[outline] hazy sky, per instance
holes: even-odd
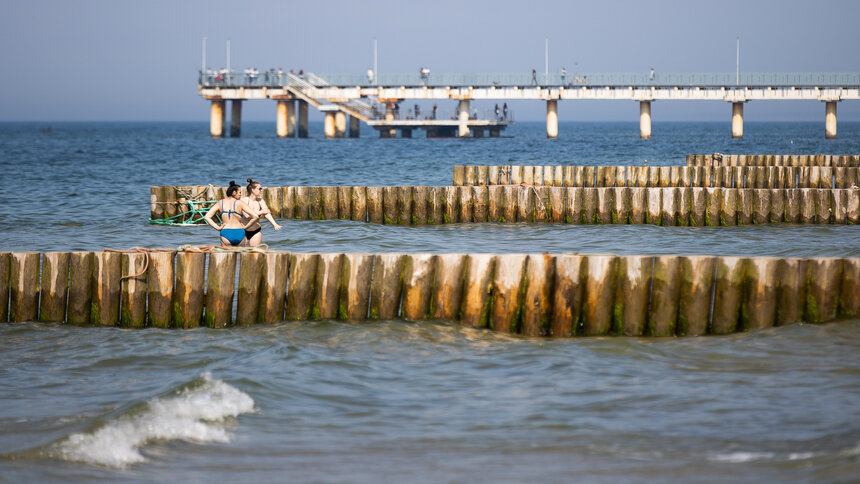
[[[373,39],[378,39],[379,72],[414,72],[423,65],[435,72],[530,72],[532,67],[543,73],[545,39],[549,39],[550,71],[611,72],[647,72],[650,66],[661,72],[735,72],[736,38],[741,40],[741,72],[860,72],[860,1],[585,1],[360,1],[94,1],[2,0],[0,7],[0,121],[103,120],[208,120],[209,105],[196,94],[197,73],[201,66],[201,39],[208,36],[207,65],[217,68],[226,64],[225,42],[231,39],[231,67],[279,68],[332,73],[363,73],[373,62]],[[638,120],[638,104],[632,101],[564,101],[559,104],[559,119],[580,121]],[[824,120],[823,102],[758,101],[745,105],[746,120]],[[652,104],[653,120],[730,120],[731,105],[723,102],[660,101]],[[243,119],[275,121],[274,101],[246,102]],[[544,119],[545,103],[520,101],[511,105],[519,120]],[[860,121],[860,101],[844,101],[838,105],[838,121]]]

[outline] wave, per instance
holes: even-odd
[[[199,443],[216,442],[226,443],[230,441],[230,435],[222,424],[225,420],[254,410],[254,401],[249,395],[230,385],[214,378],[207,371],[198,378],[166,396],[156,397],[132,411],[111,419],[89,431],[70,435],[51,445],[47,453],[54,457],[66,460],[117,468],[124,468],[147,460],[141,453],[141,447],[153,440],[167,441],[176,440]]]

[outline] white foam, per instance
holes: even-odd
[[[741,463],[759,460],[773,459],[776,454],[763,452],[733,452],[731,453],[717,454],[710,459],[716,462],[737,463]]]
[[[254,401],[249,395],[219,380],[213,380],[210,374],[205,373],[200,377],[204,380],[202,384],[187,388],[174,395],[156,398],[148,402],[144,410],[133,415],[117,417],[91,432],[73,434],[56,445],[55,451],[64,459],[120,468],[146,461],[140,451],[141,446],[152,440],[178,440],[194,442],[229,442],[230,436],[222,426],[217,424],[225,419],[253,411]]]

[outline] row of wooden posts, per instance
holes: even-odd
[[[821,154],[815,155],[733,155],[716,153],[706,155],[700,154],[686,155],[686,165],[691,166],[778,166],[803,167],[819,166],[836,167],[860,167],[860,155],[825,155]]]
[[[746,189],[683,187],[667,188],[596,188],[496,185],[492,186],[453,186],[441,187],[407,186],[396,187],[304,186],[272,187],[264,188],[264,197],[275,217],[308,220],[329,220],[340,219],[385,224],[412,225],[487,222],[567,223],[572,224],[649,224],[671,226],[723,226],[778,223],[814,224],[860,224],[860,189]],[[176,193],[204,193],[210,200],[222,198],[224,187],[187,187],[157,186],[151,188],[151,218],[157,219],[180,214],[189,207],[176,199]]]
[[[854,167],[807,166],[794,167],[778,166],[584,166],[561,165],[531,166],[508,165],[458,165],[453,168],[453,186],[496,185],[525,185],[571,187],[685,187],[758,188],[847,188],[860,184],[860,168]]]
[[[288,320],[336,319],[354,321],[398,319],[448,321],[472,327],[533,336],[643,335],[648,336],[723,334],[802,321],[813,323],[860,316],[860,258],[816,258],[806,259],[755,257],[508,254],[454,254],[231,252],[160,251],[156,252],[26,252],[0,253],[0,322],[41,321],[88,325],[171,328],[221,327]]]

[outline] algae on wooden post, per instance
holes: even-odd
[[[426,224],[441,224],[443,220],[444,196],[444,191],[442,187],[428,187],[426,214]]]
[[[352,199],[351,195],[352,187],[348,186],[339,186],[337,189],[337,218],[343,220],[349,220],[351,217],[351,205]]]
[[[40,253],[36,252],[11,252],[10,275],[10,322],[36,321],[38,317],[39,295]]]
[[[715,258],[704,256],[682,256],[680,260],[680,275],[679,292],[678,321],[675,334],[691,336],[700,335],[707,333],[708,327],[715,266]]]
[[[463,325],[482,328],[488,326],[492,307],[492,285],[495,268],[495,256],[491,254],[471,254],[465,256],[462,296],[460,303],[460,320]]]
[[[745,330],[767,328],[775,325],[777,316],[777,290],[779,267],[779,259],[768,257],[755,257],[748,260],[746,264],[746,279],[741,314],[741,328]]]
[[[430,303],[433,279],[432,254],[410,254],[405,257],[403,273],[403,295],[401,309],[403,318],[415,321],[429,319]]]
[[[8,322],[8,307],[10,284],[9,278],[10,274],[11,256],[10,252],[0,252],[0,323],[4,323]]]
[[[617,257],[610,255],[588,255],[582,320],[583,324],[582,330],[583,334],[591,336],[608,334],[612,329],[613,307],[611,303],[614,299]]]
[[[476,187],[471,187],[473,208],[473,221],[481,223],[488,221],[488,205],[489,203],[488,186],[474,186]]]
[[[64,322],[65,318],[69,275],[69,266],[70,254],[66,252],[45,252],[42,257],[41,281],[39,311],[39,321],[46,322]],[[5,306],[8,299],[2,299],[2,305]]]
[[[566,189],[562,187],[558,187],[554,186],[549,189],[549,221],[557,224],[565,222],[565,199]]]
[[[401,186],[396,188],[397,206],[397,218],[396,223],[400,225],[409,225],[413,223],[412,192],[412,187],[406,186]]]
[[[658,256],[654,258],[652,277],[652,284],[650,306],[645,334],[652,336],[669,336],[674,335],[678,316],[680,277],[680,258],[676,256]]]
[[[290,258],[286,311],[285,318],[289,320],[299,320],[318,319],[318,308],[314,314],[314,302],[317,267],[320,259],[319,254],[311,253],[293,253]]]
[[[808,263],[807,286],[807,298],[805,312],[805,321],[811,323],[821,323],[830,321],[836,318],[838,311],[837,305],[841,290],[840,285],[842,277],[842,259],[829,257],[810,259]]]
[[[585,256],[577,255],[560,255],[555,257],[555,267],[552,298],[552,310],[550,330],[550,336],[565,337],[574,336],[577,332],[579,327],[583,295],[585,285],[583,279],[587,271]]]
[[[373,319],[389,320],[397,317],[401,299],[403,262],[405,258],[403,254],[389,253],[374,255],[370,306],[369,317]]]
[[[397,203],[397,187],[385,186],[387,187],[382,187],[382,211],[383,215],[382,219],[384,224],[389,225],[396,224],[398,216]]]
[[[412,198],[412,218],[411,223],[414,225],[423,225],[427,223],[427,209],[428,187],[424,186],[416,186],[411,188],[412,192],[411,196]]]
[[[367,221],[373,223],[380,224],[384,224],[383,197],[383,187],[375,186],[373,187],[365,187],[367,214]]]
[[[92,294],[91,280],[94,254],[91,252],[73,252],[70,256],[69,289],[68,299],[67,318],[68,323],[78,325],[88,324]]]
[[[433,267],[432,272],[434,276],[430,312],[433,319],[445,321],[456,321],[459,317],[463,287],[465,260],[465,254],[440,254],[433,257]]]
[[[315,287],[314,303],[312,307],[312,319],[334,319],[338,316],[339,303],[340,281],[342,274],[343,254],[339,253],[321,253],[319,257],[316,276]]]
[[[619,335],[634,336],[640,336],[645,333],[648,317],[648,311],[653,263],[653,256],[620,256],[617,261],[617,274],[616,285],[613,303],[613,313],[612,332]]]
[[[548,254],[532,254],[527,257],[524,282],[525,282],[522,318],[522,331],[525,336],[545,336],[549,334],[550,320],[552,313],[552,303],[554,275],[555,270],[554,257]]]
[[[257,322],[257,316],[260,304],[261,284],[263,273],[263,268],[264,254],[260,253],[244,253],[239,255],[239,275],[237,300],[236,325],[249,325]]]
[[[525,265],[527,256],[520,254],[504,254],[496,257],[496,268],[493,283],[492,308],[490,316],[489,327],[497,331],[509,333],[516,333],[520,331],[522,319],[522,289]]]
[[[860,317],[860,258],[843,258],[843,265],[842,276],[838,306],[839,317],[848,318],[856,318]]]
[[[710,333],[716,334],[727,334],[741,329],[741,307],[742,299],[745,289],[746,276],[745,272],[746,259],[739,257],[718,257],[716,263],[716,275],[713,313]]]
[[[364,253],[348,253],[343,255],[343,273],[341,277],[340,298],[337,318],[352,321],[359,321],[367,319],[371,286],[373,255]]]

